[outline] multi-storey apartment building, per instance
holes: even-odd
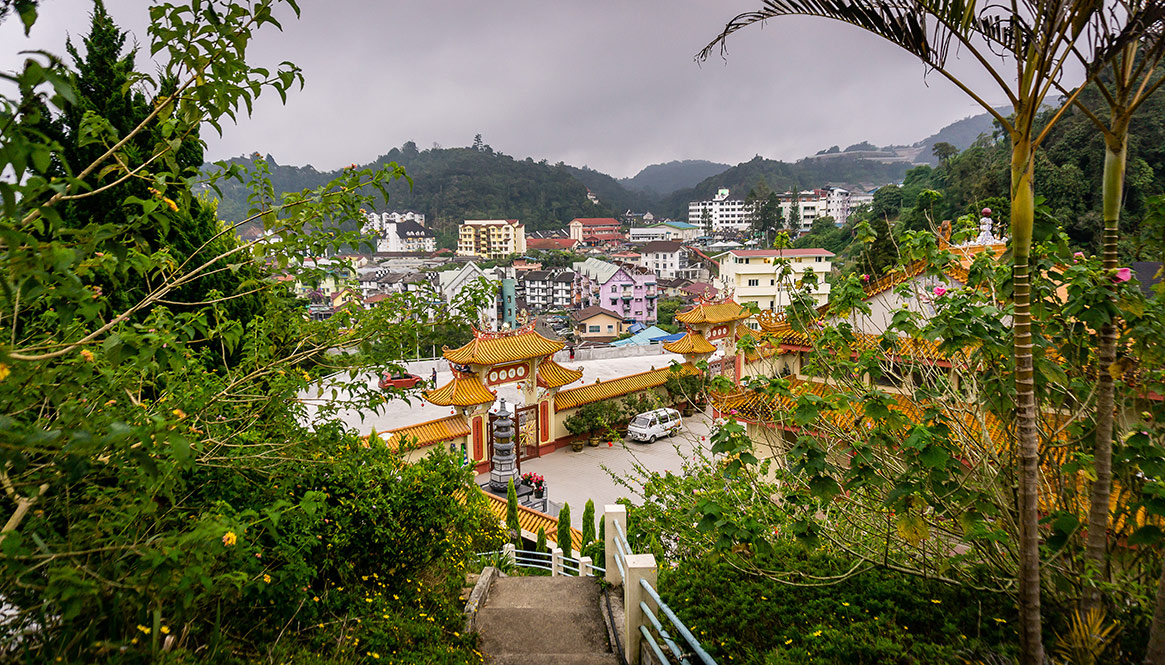
[[[741,199],[729,199],[730,190],[722,187],[710,201],[694,201],[689,203],[688,223],[700,227],[706,232],[716,233],[728,231],[742,232],[748,229],[752,220],[752,206]]]
[[[659,296],[656,274],[646,269],[628,264],[615,264],[592,258],[575,265],[582,307],[599,306],[622,315],[627,322],[633,321],[651,325],[657,321],[656,302]]]
[[[415,223],[423,227],[425,226],[425,215],[414,211],[392,212],[366,212],[365,215],[367,220],[363,227],[363,233],[367,235],[380,234],[384,232],[387,225],[409,222]]]
[[[546,271],[536,270],[527,272],[519,278],[518,287],[519,297],[524,298],[527,308],[532,312],[537,313],[554,310],[566,310],[574,305],[573,291],[576,275],[573,271]]]
[[[510,255],[527,251],[524,224],[517,220],[465,220],[459,230],[458,246],[456,254],[460,256],[475,257],[486,259],[499,259]]]
[[[830,259],[835,255],[825,249],[813,248],[809,249],[730,250],[715,257],[720,268],[716,286],[722,290],[730,290],[737,303],[755,302],[762,310],[779,310],[790,303],[790,290],[801,286],[805,274],[812,271],[819,280],[811,294],[820,306],[828,300],[830,285],[825,281],[832,268]],[[779,259],[788,260],[791,273],[781,277]]]
[[[639,266],[652,271],[661,279],[670,279],[681,278],[695,280],[701,276],[702,266],[695,258],[693,250],[676,241],[655,241],[646,244],[640,248]]]
[[[383,222],[378,220],[373,223],[372,218],[380,216],[373,212],[369,217],[370,221],[364,225],[364,234],[369,235],[376,238],[376,251],[383,253],[405,252],[409,253],[432,252],[436,251],[436,235],[432,232],[417,222],[411,220]],[[400,213],[383,213],[387,215]]]
[[[569,238],[590,244],[609,241],[620,241],[626,239],[621,230],[620,222],[613,218],[577,218],[568,223]]]

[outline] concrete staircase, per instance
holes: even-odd
[[[557,665],[620,665],[609,644],[608,634],[600,609],[599,581],[592,577],[560,577],[500,577],[494,580],[484,605],[478,611],[476,622],[480,637],[480,649],[487,665],[528,665],[532,663],[553,663]]]

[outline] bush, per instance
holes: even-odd
[[[562,549],[564,557],[571,557],[571,549],[572,545],[570,521],[570,510],[569,505],[565,502],[558,516],[557,533],[558,547]]]
[[[823,551],[809,551],[793,543],[778,543],[773,553],[756,562],[791,584],[744,572],[739,564],[720,554],[680,562],[677,567],[660,566],[659,588],[664,599],[719,662],[789,665],[805,663],[926,663],[957,662],[959,653],[991,651],[1007,655],[1014,652],[1016,612],[1010,599],[879,569],[867,570],[833,585],[820,585],[812,579],[842,574],[849,569],[846,560]]]

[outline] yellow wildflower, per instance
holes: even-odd
[[[180,419],[184,419],[187,415],[183,410],[177,408],[171,411],[173,415]]]
[[[938,599],[931,599],[930,602],[932,602],[934,604],[941,604],[942,601]]]
[[[10,369],[5,363],[0,363],[0,381],[3,381],[10,373]]]
[[[792,643],[793,641],[793,639],[792,638],[785,640],[785,644],[788,645]]]
[[[81,357],[87,362],[94,362],[94,356],[92,352],[87,349],[82,349],[80,352]]]
[[[812,633],[813,638],[821,635],[823,631],[822,630],[818,630]]]
[[[137,629],[143,633],[148,635],[151,631],[152,630],[148,627],[143,625],[137,625]]]
[[[222,541],[225,546],[229,547],[234,546],[237,542],[237,538],[236,534],[232,531],[227,531],[222,537]]]
[[[170,629],[167,625],[162,625],[160,629],[161,633],[164,634],[168,634],[170,633]]]
[[[163,202],[174,212],[178,212],[178,207],[176,203],[172,200],[168,198],[162,198]]]
[[[264,582],[269,584],[270,583],[272,578],[269,574],[264,574],[263,576],[263,580]]]

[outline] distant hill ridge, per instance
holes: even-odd
[[[734,196],[743,197],[761,181],[775,191],[832,185],[865,189],[901,180],[909,166],[934,160],[931,152],[934,142],[945,141],[962,150],[993,126],[989,115],[983,114],[963,119],[910,146],[877,147],[864,143],[790,163],[758,157],[734,166],[703,160],[685,160],[649,165],[632,178],[618,179],[592,169],[507,156],[483,144],[476,147],[419,149],[412,141],[391,149],[368,166],[377,166],[395,161],[403,166],[415,183],[411,190],[406,182],[391,183],[388,208],[421,211],[447,247],[461,220],[477,218],[520,218],[530,231],[558,229],[574,217],[615,216],[629,210],[685,220],[689,201],[711,198],[719,188],[729,188]],[[309,165],[301,167],[280,165],[268,154],[272,182],[277,194],[321,186],[339,174],[339,170],[319,171]],[[221,183],[220,218],[235,221],[247,216],[247,189],[236,182]],[[248,165],[254,161],[249,157],[238,157],[228,161]],[[587,198],[588,189],[600,200],[596,205]],[[208,163],[203,170],[218,168]]]

